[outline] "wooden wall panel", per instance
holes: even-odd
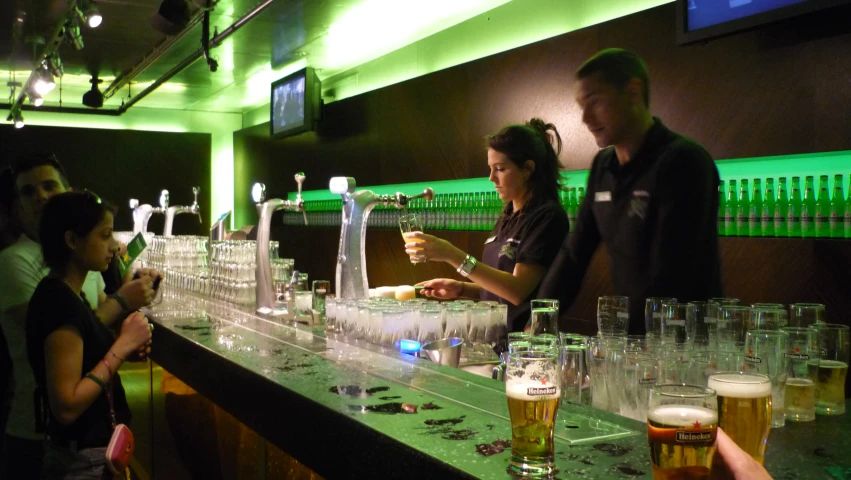
[[[120,210],[115,220],[116,231],[132,230],[132,218],[127,201],[133,197],[156,206],[161,189],[169,189],[172,205],[191,205],[193,198],[191,187],[195,185],[202,187],[199,202],[203,215],[203,223],[199,223],[196,216],[176,215],[173,230],[175,234],[189,234],[208,235],[209,229],[211,136],[207,134],[50,127],[29,125],[22,129],[16,129],[11,125],[1,124],[0,129],[0,142],[3,152],[0,162],[0,169],[14,163],[19,156],[35,149],[49,149],[55,153],[67,172],[72,186],[92,190],[104,199],[112,201],[118,205]],[[161,233],[164,223],[162,215],[154,215],[149,223],[149,231]]]

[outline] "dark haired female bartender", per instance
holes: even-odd
[[[470,281],[466,282],[443,278],[422,282],[422,295],[441,299],[471,298],[485,300],[495,300],[508,305],[509,328],[513,331],[521,331],[529,320],[529,301],[534,298],[538,286],[569,230],[568,219],[558,200],[561,139],[555,127],[536,118],[523,125],[510,125],[494,135],[487,137],[489,177],[506,206],[491,235],[486,241],[481,262],[445,240],[422,233],[405,234],[409,238],[418,238],[419,242],[406,243],[406,253],[432,261],[440,261],[448,263]]]

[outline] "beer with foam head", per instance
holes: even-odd
[[[648,436],[654,480],[689,479],[696,480],[709,478],[712,466],[718,422],[718,415],[716,411],[696,405],[665,404],[655,407],[648,414]]]
[[[554,461],[554,428],[561,395],[557,349],[541,349],[510,354],[506,372],[506,393],[512,429],[512,449],[508,472],[520,476],[538,476],[549,477],[556,473]]]
[[[754,373],[727,372],[714,374],[709,377],[708,387],[717,391],[718,409],[718,424],[736,444],[761,464],[764,462],[764,456],[772,415],[772,386],[768,376]]]

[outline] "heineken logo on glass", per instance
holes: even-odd
[[[531,387],[527,388],[527,396],[550,396],[558,394],[558,387],[554,386],[548,387]]]
[[[677,443],[699,443],[710,442],[714,440],[714,436],[712,431],[703,431],[699,432],[685,431],[681,431],[677,430],[676,433],[676,439]]]
[[[761,363],[761,359],[758,357],[754,356],[754,354],[753,350],[749,350],[747,356],[745,356],[745,361],[748,363],[757,364]]]
[[[786,359],[801,360],[808,360],[809,358],[808,354],[804,354],[800,353],[802,348],[796,346],[793,351],[785,354]]]

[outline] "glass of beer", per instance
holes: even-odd
[[[718,403],[715,391],[709,388],[697,386],[664,384],[655,386],[651,389],[648,412],[648,438],[650,447],[653,476],[655,480],[682,479],[709,479],[716,446],[716,435],[718,424]]]
[[[764,374],[741,372],[721,372],[710,375],[707,386],[716,391],[718,403],[718,424],[736,444],[761,464],[763,464],[766,445],[771,423],[772,407],[772,389],[770,377]]]
[[[764,374],[770,377],[772,385],[772,428],[779,428],[785,426],[785,392],[787,377],[786,357],[788,338],[788,334],[782,331],[770,330],[749,330],[746,334],[746,355],[745,359],[746,371]]]
[[[546,478],[554,476],[557,472],[554,461],[554,428],[561,395],[560,389],[561,377],[558,358],[558,349],[537,349],[511,353],[505,374],[507,398],[512,429],[512,451],[508,472],[515,476]]]
[[[419,217],[415,214],[402,214],[399,218],[399,224],[404,243],[421,242],[423,241],[420,239],[406,237],[405,233],[419,232],[423,232],[423,227]],[[412,264],[422,263],[426,261],[425,257],[421,255],[411,255],[410,260]],[[418,248],[413,248],[413,250],[421,250]]]
[[[815,420],[815,384],[809,373],[808,364],[810,360],[808,334],[809,328],[787,327],[780,329],[790,337],[787,343],[786,361],[787,365],[787,378],[784,401],[786,421],[805,422]]]
[[[845,383],[851,350],[851,337],[849,337],[849,326],[837,324],[818,323],[810,326],[810,360],[809,364],[810,376],[814,380],[816,401],[815,408],[816,413],[820,415],[840,415],[845,413]],[[815,361],[814,356],[818,357]]]
[[[622,296],[603,296],[598,298],[597,319],[599,332],[601,333],[626,335],[629,324],[629,318],[628,297]]]

